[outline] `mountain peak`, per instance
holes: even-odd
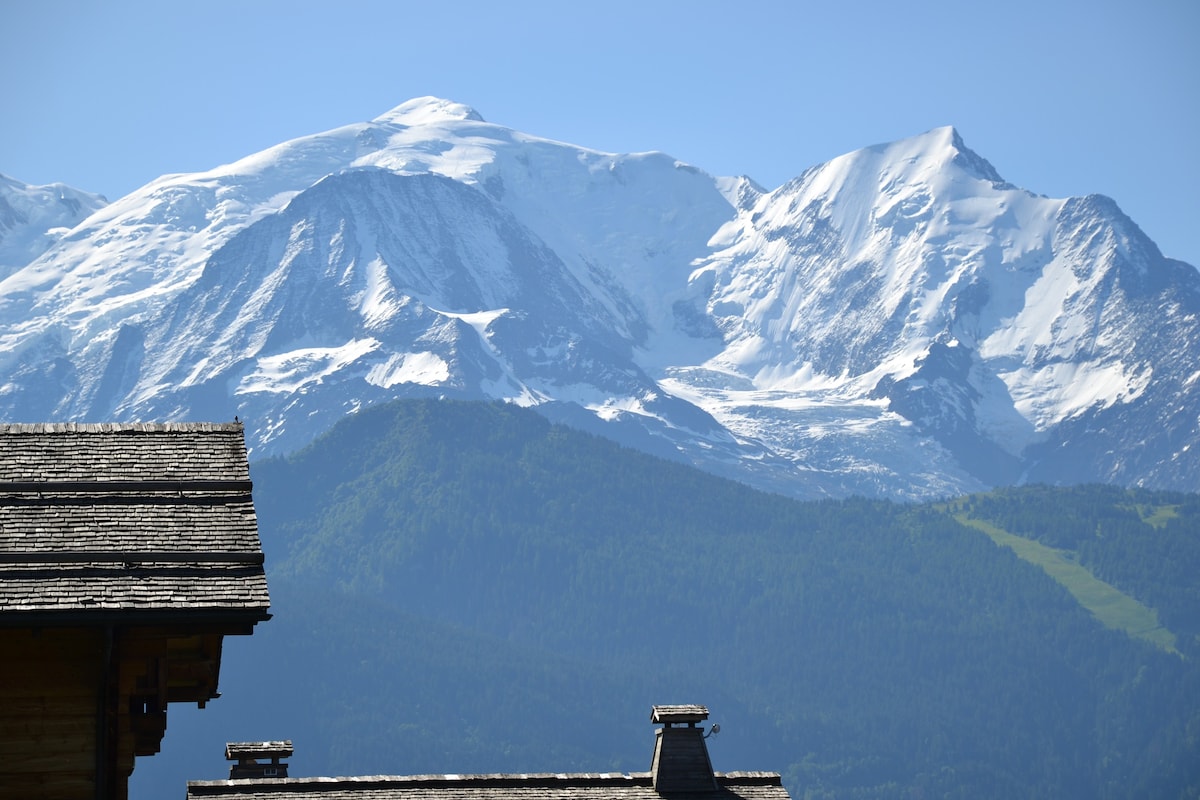
[[[997,184],[1008,184],[986,159],[967,147],[956,129],[950,127],[942,130],[949,130],[951,137],[951,145],[958,152],[953,161],[958,165],[975,174],[979,177]]]
[[[375,122],[391,123],[410,126],[449,120],[476,121],[480,122],[484,121],[483,117],[470,106],[431,96],[426,96],[409,100],[375,118]]]
[[[952,163],[979,178],[999,184],[1006,183],[988,161],[967,147],[959,131],[954,126],[941,126],[911,137],[866,148],[866,152],[885,156],[886,160],[897,163],[922,161],[939,165]]]

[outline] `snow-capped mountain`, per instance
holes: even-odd
[[[612,155],[530,136],[487,122],[466,106],[424,97],[363,123],[291,141],[205,173],[166,176],[92,213],[0,282],[0,417],[8,419],[244,419],[254,455],[285,452],[303,445],[351,410],[396,397],[424,395],[501,399],[536,406],[551,417],[760,486],[800,497],[861,493],[908,498],[938,496],[1023,480],[1102,481],[1193,489],[1200,485],[1195,446],[1200,435],[1200,273],[1165,257],[1107,198],[1047,199],[1010,186],[949,127],[834,159],[770,193],[744,178],[715,178],[660,153]]]
[[[799,462],[821,462],[883,442],[888,450],[868,459],[869,469],[888,484],[923,462],[931,487],[946,479],[963,488],[957,469],[983,483],[1107,481],[1200,488],[1195,456],[1198,411],[1200,276],[1191,266],[1166,259],[1110,199],[1097,196],[1056,201],[1010,186],[948,127],[900,142],[861,150],[819,166],[744,209],[713,238],[714,253],[700,262],[691,277],[708,315],[722,331],[722,352],[702,365],[674,370],[665,387],[709,410],[730,430],[755,432],[773,451],[797,453]]]

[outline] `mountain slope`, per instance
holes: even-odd
[[[581,395],[585,386],[597,397],[650,393],[654,384],[632,365],[628,342],[614,334],[605,299],[615,306],[629,301],[618,293],[600,297],[583,289],[552,251],[485,195],[458,182],[432,174],[403,176],[377,169],[361,169],[329,177],[292,199],[285,209],[248,226],[210,256],[200,277],[180,294],[165,313],[122,331],[145,355],[118,381],[73,393],[68,414],[168,416],[204,403],[205,394],[219,396],[229,387],[258,445],[275,445],[278,435],[293,447],[304,444],[315,429],[281,425],[280,403],[294,413],[303,409],[327,426],[347,410],[386,399],[395,385],[467,396],[544,397],[554,382],[570,382]],[[95,344],[97,365],[120,360],[120,336],[111,347]]]
[[[301,447],[350,411],[399,396],[441,396],[507,400],[642,449],[790,496],[936,497],[1027,480],[1096,481],[1186,489],[1200,485],[1200,277],[1191,266],[1169,260],[1105,197],[1050,200],[1010,186],[950,128],[854,152],[817,167],[771,193],[743,179],[714,178],[659,153],[612,155],[530,136],[484,121],[472,108],[423,97],[366,122],[294,140],[204,173],[166,176],[93,214],[0,284],[0,415],[13,420],[245,418],[252,453],[268,456]]]
[[[30,186],[0,173],[0,280],[39,256],[87,216],[106,205],[107,201],[101,196],[84,192],[62,184]]]

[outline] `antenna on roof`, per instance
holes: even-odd
[[[703,738],[706,739],[720,732],[721,728],[718,723],[714,723],[710,728],[709,733],[704,734]]]

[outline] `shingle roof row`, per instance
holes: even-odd
[[[72,480],[111,481],[188,479],[193,480],[249,480],[248,467],[242,426],[237,423],[182,423],[104,424],[45,423],[41,424],[0,424],[0,481],[61,481]]]
[[[255,512],[250,496],[153,498],[141,496],[120,504],[75,495],[69,499],[45,498],[36,501],[4,494],[0,487],[0,551],[45,552],[81,550],[125,552],[149,551],[260,552]]]
[[[0,605],[4,613],[174,610],[199,611],[264,610],[269,604],[266,580],[261,565],[253,567],[195,562],[188,564],[57,564],[31,569],[24,565],[4,565],[0,570]]]

